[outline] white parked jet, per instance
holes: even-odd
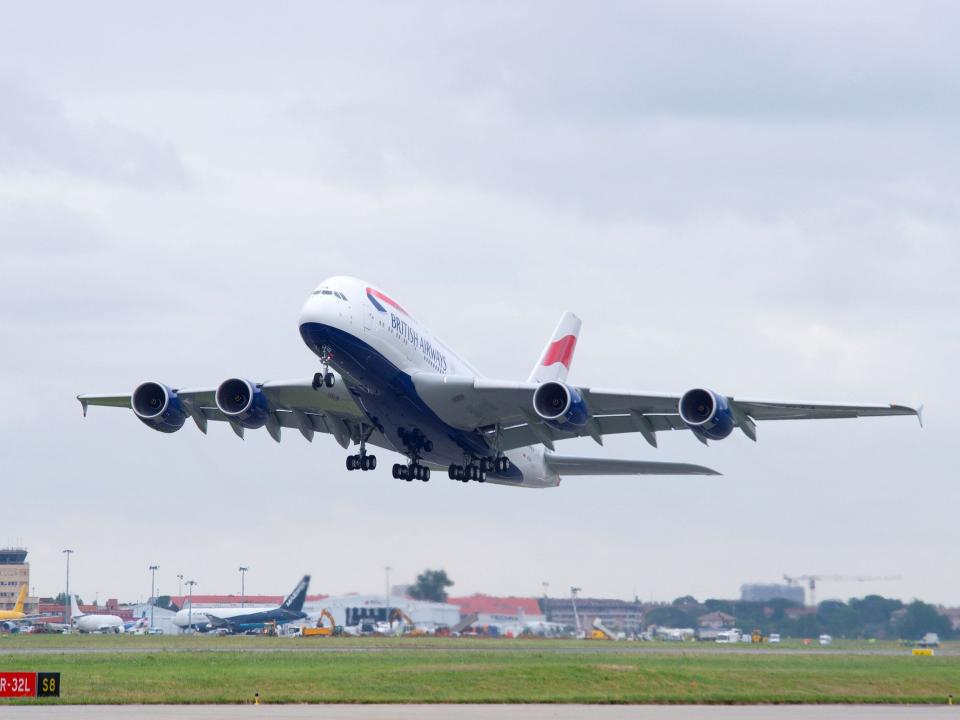
[[[83,633],[106,633],[110,632],[117,633],[125,633],[125,622],[119,616],[107,614],[87,614],[80,611],[75,594],[70,596],[71,607],[71,622],[76,629]]]
[[[358,452],[346,458],[347,470],[373,470],[378,459],[367,450],[372,445],[405,455],[406,462],[392,465],[394,478],[430,480],[431,469],[445,469],[450,479],[529,487],[556,487],[564,475],[713,475],[715,470],[692,464],[576,457],[556,454],[557,441],[587,435],[601,445],[605,434],[638,433],[656,448],[658,431],[687,430],[702,443],[727,438],[736,428],[755,441],[757,421],[920,414],[919,410],[899,405],[861,405],[758,401],[696,388],[679,395],[610,390],[568,384],[567,378],[582,322],[574,315],[565,312],[526,383],[488,379],[414,319],[398,302],[368,283],[351,277],[332,277],[315,289],[300,312],[299,329],[304,342],[320,359],[324,371],[303,379],[260,382],[231,377],[215,388],[172,388],[158,382],[144,382],[131,394],[79,395],[84,412],[90,404],[130,408],[147,426],[167,434],[179,430],[190,417],[204,433],[209,420],[227,421],[241,439],[246,429],[264,428],[279,443],[283,428],[295,428],[309,441],[316,432],[330,433],[344,449],[357,444]]]

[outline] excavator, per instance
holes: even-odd
[[[409,615],[400,608],[394,608],[390,615],[390,624],[392,628],[394,622],[402,623],[402,625],[398,625],[398,629],[402,627],[402,634],[409,636],[422,636],[426,634],[423,630],[419,629]]]
[[[315,627],[304,627],[301,634],[304,638],[313,636],[320,637],[326,637],[337,636],[342,633],[342,628],[337,625],[332,615],[328,609],[324,608],[321,612]],[[325,619],[327,620],[327,625],[323,624]]]

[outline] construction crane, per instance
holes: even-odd
[[[816,607],[816,584],[823,581],[832,582],[859,582],[892,581],[900,580],[902,576],[855,576],[833,575],[806,575],[792,576],[784,575],[783,577],[787,584],[792,586],[799,584],[806,583],[809,593],[810,606]]]

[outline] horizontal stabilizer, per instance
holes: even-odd
[[[662,475],[720,475],[720,473],[710,468],[693,464],[615,459],[592,458],[563,456],[546,453],[546,462],[552,470],[563,476]]]

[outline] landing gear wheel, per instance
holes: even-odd
[[[332,372],[327,372],[323,377],[323,384],[328,388],[334,387],[335,383],[335,377]]]
[[[375,470],[377,465],[377,460],[375,455],[367,455],[368,469],[371,470]]]
[[[394,479],[399,479],[400,477],[400,465],[395,463],[392,467],[392,475]]]
[[[319,389],[323,385],[324,379],[323,373],[318,372],[314,374],[312,382],[312,388],[315,390]]]
[[[354,462],[356,457],[352,455],[346,458],[346,467],[348,471],[353,471],[355,468]]]
[[[428,482],[430,479],[431,472],[430,468],[426,467],[422,467],[422,473],[420,479],[424,482]]]
[[[449,479],[454,480],[456,479],[456,466],[452,464],[448,467],[448,475]]]
[[[470,473],[470,479],[475,481],[479,479],[479,468],[475,465],[471,465],[469,469]]]
[[[478,482],[483,483],[486,481],[486,472],[482,470],[479,473]]]
[[[359,460],[360,460],[359,464],[361,471],[366,471],[371,468],[369,466],[369,459],[365,456],[361,456]]]

